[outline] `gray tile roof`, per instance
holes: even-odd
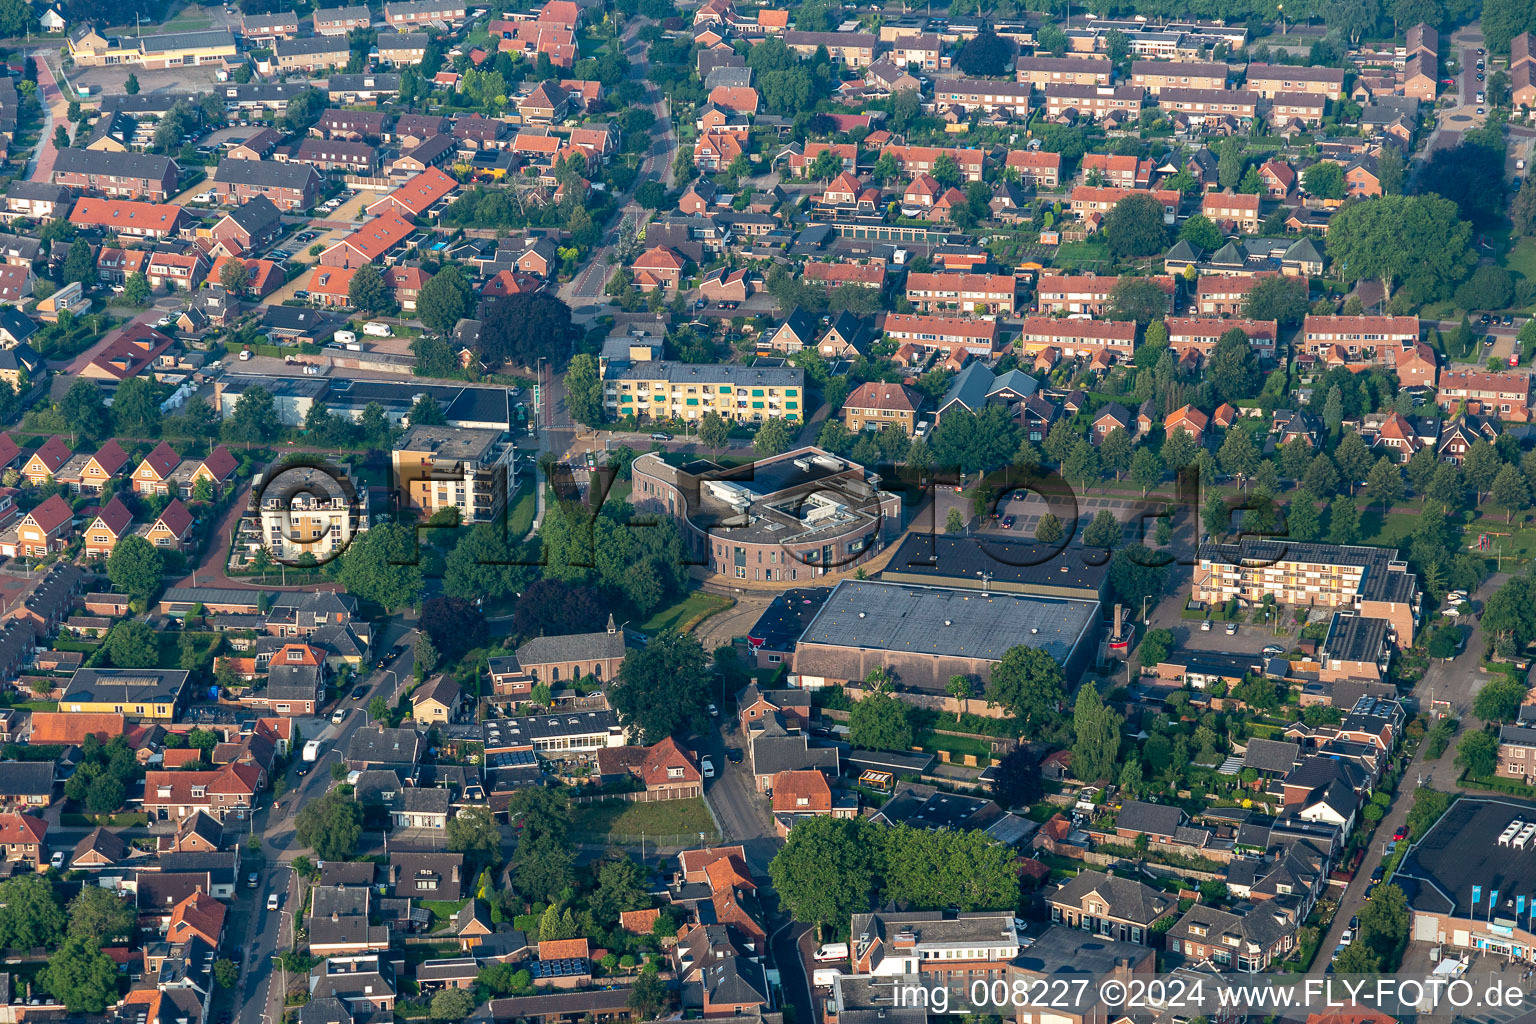
[[[1151,835],[1173,837],[1184,822],[1184,814],[1178,807],[1132,800],[1125,802],[1117,816],[1117,828],[1141,832]]]
[[[524,666],[579,661],[588,661],[624,657],[625,643],[622,632],[600,632],[537,637],[521,645],[516,652],[517,663]]]
[[[1148,926],[1177,906],[1176,899],[1135,879],[1111,875],[1097,871],[1085,870],[1063,884],[1050,899],[1052,903],[1067,903],[1075,907],[1080,906],[1085,895],[1097,894],[1107,906],[1107,916]]]

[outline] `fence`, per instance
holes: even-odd
[[[705,844],[719,843],[722,837],[717,829],[706,829],[699,831],[672,834],[572,833],[577,843],[602,846],[637,847],[644,846],[647,851],[679,850],[699,846],[701,841]]]
[[[614,800],[628,802],[652,803],[700,797],[704,794],[702,784],[693,784],[654,791],[645,790],[605,793],[582,796],[574,796],[569,799],[572,804],[586,804]]]

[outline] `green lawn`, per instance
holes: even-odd
[[[1507,269],[1528,279],[1536,279],[1536,238],[1521,237],[1504,257],[1503,264]]]
[[[1383,520],[1379,504],[1366,507],[1362,507],[1360,519],[1361,544],[1387,546],[1397,546],[1403,544],[1412,533],[1418,521],[1418,516],[1413,514],[1397,513],[1390,514]],[[1363,497],[1357,494],[1357,501],[1363,501]]]
[[[660,609],[638,626],[646,634],[653,635],[669,630],[686,632],[711,615],[731,607],[735,602],[730,598],[694,591],[673,605]]]
[[[453,916],[467,903],[468,899],[454,901],[421,901],[420,906],[428,910],[432,917],[429,931],[436,932],[444,929],[450,926]]]
[[[536,497],[531,482],[525,482],[514,495],[507,517],[507,538],[512,541],[520,541],[531,530],[536,508]]]
[[[657,836],[704,832],[712,835],[716,831],[714,821],[701,798],[650,803],[630,803],[616,800],[577,805],[572,808],[572,827],[575,832],[595,836],[621,835],[626,836]]]

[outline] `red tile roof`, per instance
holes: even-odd
[[[238,462],[225,445],[219,445],[211,451],[201,464],[221,483],[238,469]]]
[[[416,216],[421,216],[436,203],[458,188],[458,182],[437,167],[431,167],[414,177],[386,197]]]
[[[821,772],[813,770],[781,771],[773,777],[773,812],[778,813],[831,813],[831,793],[829,784]],[[800,803],[803,798],[807,803]]]
[[[76,203],[70,215],[70,222],[83,227],[105,227],[120,231],[127,228],[167,233],[175,230],[183,213],[181,206],[125,200],[117,200],[82,197]]]
[[[37,745],[80,745],[87,735],[95,735],[104,742],[124,733],[125,715],[109,713],[78,713],[44,712],[32,712],[30,742]]]
[[[181,458],[167,442],[162,441],[141,462],[139,468],[149,466],[156,474],[162,480],[169,476],[181,462]]]
[[[129,457],[115,439],[108,439],[92,457],[101,470],[109,475],[114,474],[128,462]]]
[[[91,361],[92,366],[120,381],[135,377],[151,364],[153,360],[173,344],[173,339],[144,324],[130,324]]]
[[[17,813],[18,814],[0,814],[0,845],[27,844],[41,844],[44,840],[48,827],[45,821],[30,815]]]
[[[132,522],[133,517],[131,512],[115,493],[110,500],[100,511],[96,519],[116,537],[121,538]]]
[[[193,516],[179,498],[173,498],[162,512],[157,521],[157,525],[162,525],[179,539],[186,538],[194,522]]]
[[[336,246],[345,246],[352,249],[370,261],[376,260],[406,238],[415,230],[412,224],[395,211],[389,210],[360,228],[347,238],[337,243]]]
[[[72,457],[73,453],[67,443],[58,434],[50,437],[33,453],[33,457],[37,458],[50,473],[55,473]]]
[[[173,943],[183,941],[193,935],[199,936],[211,946],[217,948],[223,928],[227,910],[223,903],[207,893],[194,892],[177,904],[172,911],[166,938]]]
[[[55,494],[32,510],[29,514],[38,527],[46,533],[53,533],[72,519],[73,513],[68,503],[64,501],[60,495]]]

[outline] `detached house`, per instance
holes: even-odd
[[[163,440],[145,457],[134,471],[132,485],[135,492],[141,494],[164,494],[169,493],[172,474],[180,464],[182,458]]]

